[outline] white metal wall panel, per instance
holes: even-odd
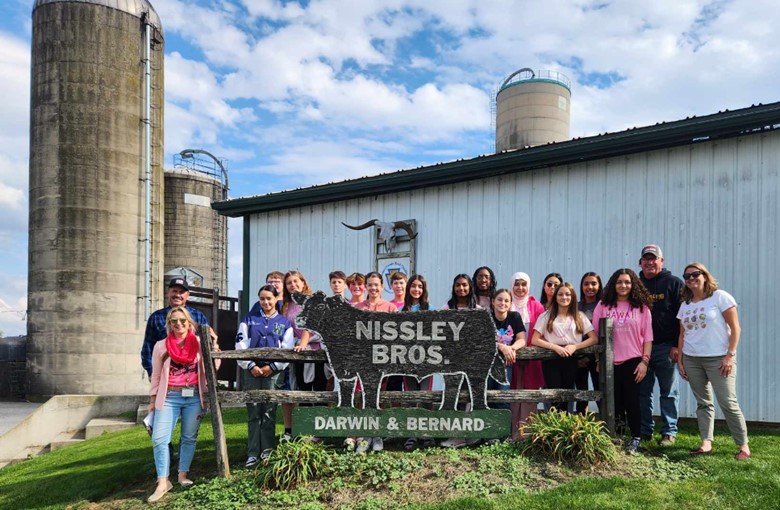
[[[341,222],[355,225],[373,218],[390,221],[416,218],[418,223],[417,270],[428,279],[432,303],[439,308],[448,298],[454,274],[471,273],[480,265],[489,265],[496,273],[499,287],[508,286],[512,272],[527,271],[532,279],[532,294],[540,296],[543,276],[552,271],[559,272],[576,287],[583,272],[596,270],[605,281],[620,266],[638,270],[639,251],[644,244],[659,243],[665,252],[667,268],[679,276],[687,262],[703,261],[738,302],[743,331],[739,352],[739,399],[748,420],[780,422],[780,407],[775,404],[780,372],[773,366],[780,357],[780,348],[774,338],[778,302],[773,260],[780,249],[778,238],[778,200],[780,157],[780,134],[772,132],[632,155],[626,157],[551,168],[408,192],[252,215],[250,223],[250,280],[253,294],[270,270],[300,269],[315,289],[328,290],[327,274],[334,269],[365,272],[372,270],[372,229],[353,231],[341,226]],[[681,414],[695,416],[695,402],[686,383],[681,383]]]

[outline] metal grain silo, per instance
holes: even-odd
[[[165,170],[165,215],[164,268],[166,275],[175,273],[188,279],[191,284],[203,287],[218,288],[225,295],[227,284],[227,218],[210,207],[212,202],[225,200],[227,196],[228,180],[224,162],[203,150],[191,148],[174,156],[174,168]]]
[[[570,101],[571,97],[570,80],[563,74],[553,71],[534,71],[528,68],[523,68],[511,74],[500,87],[496,97],[496,152],[568,140],[570,124]]]
[[[143,380],[139,357],[147,315],[162,304],[162,271],[163,35],[160,19],[147,0],[36,0],[32,15],[32,62],[31,85],[28,306],[28,363],[29,395],[46,395],[68,393],[120,394],[146,392],[149,383]]]

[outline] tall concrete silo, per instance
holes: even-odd
[[[563,74],[553,71],[535,71],[528,68],[523,68],[511,74],[500,87],[496,97],[496,114],[495,118],[496,136],[496,152],[569,140],[571,87],[570,80]]]
[[[122,394],[146,392],[149,384],[142,379],[140,352],[147,315],[162,304],[163,80],[163,32],[159,17],[147,0],[36,0],[32,14],[32,63],[31,84],[28,307],[28,375],[30,396],[70,393]]]
[[[165,217],[164,268],[166,275],[176,272],[195,285],[219,289],[223,295],[227,290],[227,218],[211,208],[211,202],[227,199],[228,179],[224,161],[203,150],[195,149],[182,152],[174,156],[174,169],[165,169]]]

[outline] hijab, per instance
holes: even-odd
[[[510,286],[512,299],[512,310],[517,311],[521,316],[524,324],[528,324],[530,321],[530,316],[527,304],[530,296],[530,291],[531,281],[529,275],[523,272],[517,272],[512,275],[512,277]],[[521,280],[526,281],[529,291],[524,298],[518,298],[514,293],[513,287],[516,280]]]

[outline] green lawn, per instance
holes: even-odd
[[[433,492],[424,498],[430,501],[442,500],[446,494],[471,494],[475,496],[415,507],[433,509],[511,508],[534,509],[635,509],[648,510],[674,508],[711,510],[724,509],[780,509],[780,427],[749,427],[754,458],[746,462],[737,462],[733,458],[736,448],[723,427],[716,427],[715,454],[691,459],[687,454],[688,449],[698,446],[697,432],[691,423],[684,424],[676,445],[668,449],[652,448],[635,460],[624,458],[620,461],[631,468],[611,477],[600,476],[598,472],[571,472],[555,473],[555,469],[525,458],[495,460],[486,449],[484,456],[489,462],[480,463],[482,450],[452,452],[436,449],[411,455],[402,452],[347,458],[344,464],[360,464],[375,482],[353,493],[354,499],[329,498],[326,492],[350,484],[338,478],[313,484],[308,488],[288,493],[266,493],[254,486],[250,472],[243,469],[246,427],[244,409],[225,411],[225,423],[230,457],[236,476],[230,481],[214,479],[215,461],[210,421],[202,427],[191,474],[197,483],[188,495],[202,497],[198,505],[187,499],[188,494],[177,487],[165,500],[165,508],[265,508],[269,506],[318,508],[339,507],[368,510],[392,507],[388,502],[410,497],[411,475],[429,458],[437,457],[440,464],[428,475],[447,478],[454,492]],[[0,508],[17,509],[67,508],[146,508],[145,498],[153,491],[155,478],[150,439],[142,427],[109,434],[0,470]],[[490,469],[501,470],[497,476],[515,477],[505,490],[486,482]],[[474,467],[472,472],[446,472],[446,459]],[[384,480],[371,469],[398,469],[398,475],[390,474]],[[551,484],[542,483],[545,476],[551,477]],[[403,467],[407,460],[418,467]]]

